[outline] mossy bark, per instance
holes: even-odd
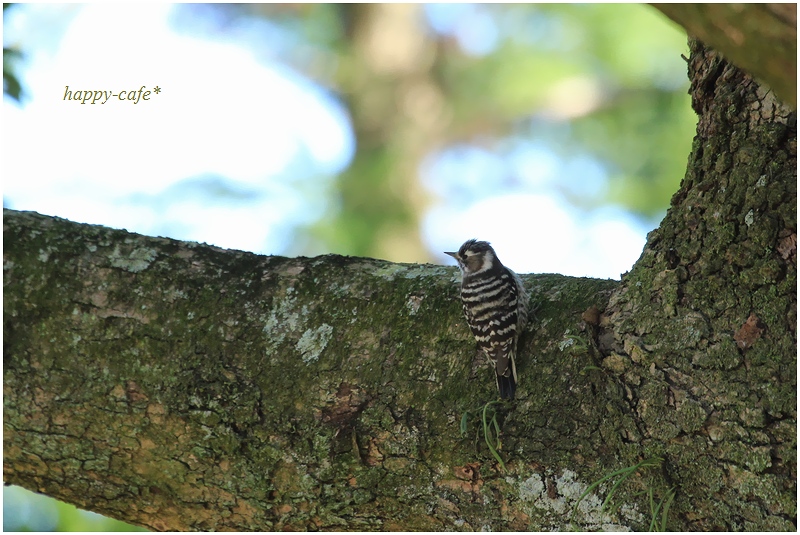
[[[662,226],[650,235],[643,257],[621,283],[550,275],[522,276],[538,308],[521,346],[518,401],[500,411],[503,469],[487,450],[476,414],[496,394],[494,383],[461,317],[456,268],[332,256],[293,259],[269,257],[129,233],[21,212],[4,211],[4,480],[154,530],[214,529],[509,530],[647,528],[654,516],[647,506],[675,494],[665,525],[672,529],[794,529],[796,514],[796,332],[796,118],[744,74],[696,44],[690,60],[694,102],[700,121],[687,175]],[[589,490],[591,482],[652,457],[664,461],[637,472],[616,491],[617,508],[600,509],[614,481]],[[466,437],[459,433],[463,414],[468,413]]]
[[[796,115],[750,77],[694,41],[690,61],[692,105],[700,117],[686,176],[661,226],[650,234],[642,256],[613,297],[600,323],[612,336],[601,337],[601,354],[619,357],[627,364],[618,376],[631,392],[627,399],[644,436],[640,442],[646,454],[664,457],[667,480],[676,488],[676,528],[698,530],[795,530],[796,512]]]
[[[460,437],[460,417],[496,395],[491,372],[479,359],[460,311],[456,268],[438,266],[400,265],[374,260],[333,256],[294,259],[269,257],[156,238],[26,213],[5,211],[4,464],[5,480],[129,522],[157,529],[433,529],[460,526],[529,527],[520,505],[509,508],[517,481],[506,481],[485,449],[474,445],[474,422],[467,438]],[[506,423],[504,457],[512,472],[528,477],[535,472],[528,459],[569,462],[573,448],[590,451],[593,431],[583,433],[577,416],[597,421],[595,403],[566,393],[570,387],[588,393],[591,377],[572,382],[592,359],[557,348],[565,333],[577,333],[581,311],[593,305],[603,307],[616,283],[550,275],[526,278],[531,290],[539,296],[541,321],[530,337],[531,358],[520,361],[520,403]],[[472,462],[469,479],[458,469]],[[568,437],[568,448],[556,447]]]

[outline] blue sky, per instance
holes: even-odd
[[[324,195],[334,175],[347,167],[355,149],[348,113],[331,93],[288,68],[255,55],[258,28],[241,27],[226,35],[202,36],[174,29],[174,12],[170,4],[107,4],[79,5],[25,4],[9,10],[4,25],[4,44],[19,44],[26,56],[19,73],[28,97],[22,105],[3,99],[3,195],[8,207],[157,235],[268,254],[280,254],[288,249],[292,228],[318,220],[330,201]],[[423,239],[438,262],[453,264],[441,251],[454,249],[468,238],[490,239],[504,263],[520,272],[556,272],[568,275],[617,278],[635,262],[642,250],[648,228],[624,210],[609,207],[592,211],[579,211],[563,199],[558,188],[604,189],[607,178],[601,166],[585,157],[563,162],[543,146],[520,141],[507,160],[473,147],[452,147],[425,160],[418,175],[433,200],[421,216]],[[63,100],[67,85],[70,90],[106,90],[112,92],[160,88],[160,93],[137,103],[115,99],[95,105]],[[470,53],[483,54],[493,46],[494,28],[475,13],[460,40]],[[525,189],[481,190],[485,177],[497,172],[498,166],[513,166]],[[446,23],[440,8],[431,8],[427,14],[434,29]],[[413,263],[426,258],[390,258]]]

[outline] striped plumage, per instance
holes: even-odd
[[[445,253],[456,259],[462,275],[461,290],[462,307],[470,328],[479,346],[491,361],[495,371],[498,389],[502,399],[513,399],[516,389],[517,376],[515,366],[515,358],[519,336],[527,323],[529,297],[518,276],[500,262],[489,243],[472,239],[465,242],[458,251]]]

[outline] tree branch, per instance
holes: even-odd
[[[504,420],[502,455],[510,472],[501,474],[487,448],[475,445],[476,419],[470,419],[467,439],[458,434],[462,413],[495,398],[495,385],[461,316],[455,267],[400,265],[376,260],[335,256],[287,259],[155,238],[7,209],[4,213],[4,480],[107,515],[158,530],[377,529],[433,529],[490,524],[506,530],[528,527],[527,502],[519,500],[523,482],[535,476],[527,459],[544,461],[580,455],[598,459],[591,449],[609,409],[587,399],[603,376],[581,374],[582,369],[595,364],[585,347],[576,353],[568,333],[579,334],[580,313],[592,305],[602,308],[616,282],[553,276],[525,277],[540,304],[537,331],[530,334],[520,365],[519,403]],[[597,510],[578,519],[581,525],[599,525],[603,517]],[[483,504],[482,494],[493,496],[491,505]]]
[[[796,108],[797,80],[797,4],[658,4],[654,2],[653,6],[685,29],[689,34],[719,51],[734,64],[766,82],[782,100]]]

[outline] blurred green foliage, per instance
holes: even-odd
[[[12,47],[7,47],[3,46],[3,74],[4,94],[19,102],[22,98],[23,94],[22,87],[16,74],[18,61],[21,57],[20,51]],[[3,3],[3,12],[5,17],[6,10],[14,4],[9,3]]]
[[[93,513],[81,510],[72,505],[64,503],[49,497],[34,493],[18,486],[4,487],[3,498],[3,531],[88,531],[92,532],[133,531],[147,531],[147,530]]]
[[[418,218],[435,199],[416,180],[421,163],[435,152],[456,145],[476,145],[506,160],[509,138],[536,141],[566,160],[578,156],[598,160],[609,179],[600,191],[572,187],[567,196],[576,206],[591,207],[617,203],[655,226],[682,178],[696,120],[687,93],[686,65],[680,54],[686,50],[685,32],[647,5],[570,4],[454,5],[250,5],[217,7],[223,18],[264,17],[280,28],[290,46],[273,46],[272,55],[339,95],[350,111],[358,148],[351,167],[335,179],[334,197],[325,217],[307,230],[312,239],[325,245],[316,249],[307,245],[295,253],[313,254],[327,250],[393,259],[426,256],[419,241]],[[514,178],[500,175],[494,185],[483,184],[482,188],[524,193],[524,187],[513,188]]]

